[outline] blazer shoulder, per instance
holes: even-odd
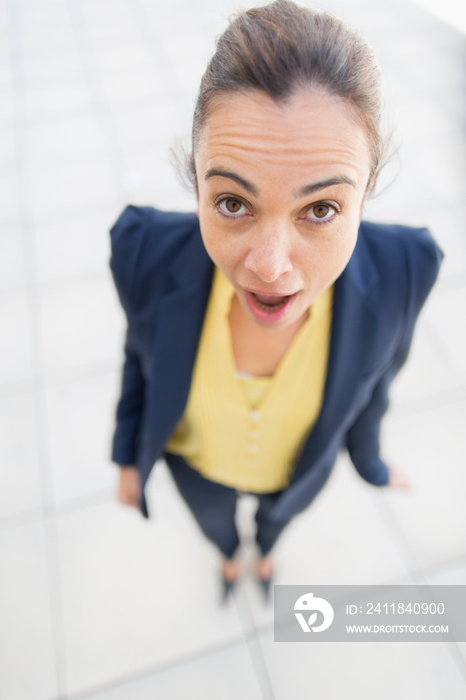
[[[379,270],[389,267],[394,280],[399,279],[400,274],[407,274],[410,294],[418,297],[418,303],[422,304],[436,280],[444,255],[427,228],[393,224],[383,224],[368,222],[361,222],[360,231],[367,241],[373,258]]]
[[[372,251],[383,258],[385,252],[389,249],[397,248],[409,253],[413,260],[417,259],[420,265],[439,267],[444,256],[429,230],[424,227],[417,227],[395,224],[385,224],[362,221],[360,227],[360,231],[366,239]]]
[[[109,263],[122,304],[126,308],[130,302],[134,287],[143,288],[147,279],[156,279],[159,272],[166,269],[171,259],[184,245],[198,226],[198,219],[196,213],[163,212],[152,207],[128,205],[123,211],[110,229],[111,253]]]
[[[379,224],[364,222],[360,230],[368,245],[382,282],[379,289],[383,299],[397,299],[397,308],[403,309],[403,330],[399,347],[407,347],[417,318],[437,278],[443,257],[443,253],[436,243],[428,229],[401,225]]]

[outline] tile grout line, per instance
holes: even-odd
[[[95,694],[126,686],[143,679],[154,677],[167,671],[178,669],[181,671],[183,667],[191,663],[205,659],[211,658],[218,654],[222,653],[248,642],[247,637],[242,636],[239,638],[235,638],[214,647],[209,647],[203,651],[172,660],[165,664],[142,671],[114,681],[85,691],[78,694],[71,693],[66,700],[91,700]]]
[[[427,413],[434,412],[441,409],[459,404],[466,400],[466,382],[459,382],[457,386],[452,388],[441,390],[429,395],[417,398],[408,399],[393,401],[390,406],[390,419],[393,423]]]
[[[419,562],[409,542],[397,517],[390,504],[387,494],[381,494],[380,503],[383,510],[384,510],[383,517],[389,527],[390,532],[394,532],[394,540],[400,542],[403,554],[403,558],[407,561],[409,557],[416,565],[415,571],[408,569],[409,579],[413,579],[416,584],[428,584],[428,577],[429,567],[423,567]],[[451,657],[466,683],[466,661],[457,642],[454,641],[442,642],[447,648]],[[464,559],[464,554],[460,559]]]
[[[269,675],[267,667],[257,634],[255,630],[254,636],[251,640],[247,640],[248,649],[255,672],[258,683],[264,700],[275,700],[275,696],[271,679]]]
[[[17,527],[21,527],[25,524],[33,524],[83,511],[104,505],[115,504],[115,495],[113,487],[72,499],[69,498],[57,504],[40,508],[32,509],[13,515],[0,518],[0,532],[14,529]],[[168,480],[158,484],[158,490],[164,489],[172,486]]]
[[[86,22],[79,4],[79,0],[64,0],[66,9],[70,19],[84,70],[85,80],[90,93],[93,112],[97,117],[101,134],[103,138],[106,153],[113,176],[118,200],[125,199],[126,194],[122,185],[123,177],[126,167],[125,160],[112,117],[111,110],[107,107],[103,87],[100,82],[98,66],[95,57]]]
[[[262,700],[275,700],[275,696],[273,692],[273,686],[261,648],[258,636],[259,630],[255,624],[246,590],[243,590],[242,601],[241,605],[235,596],[235,603],[238,614],[245,633],[245,640],[247,644],[248,651],[255,674],[262,696]],[[248,624],[251,631],[247,632]]]
[[[50,387],[60,387],[72,385],[77,382],[85,381],[105,377],[114,377],[120,380],[120,367],[119,360],[104,362],[99,361],[85,364],[87,365],[78,366],[52,372],[44,372],[40,374],[33,374],[30,378],[15,381],[10,384],[2,384],[0,391],[0,401],[9,399],[27,394],[31,392],[31,386],[42,381]]]
[[[31,383],[37,436],[37,450],[39,470],[40,498],[40,512],[44,513],[46,503],[51,501],[52,487],[48,472],[48,461],[46,441],[46,428],[45,383],[41,370],[43,363],[41,340],[41,313],[37,280],[37,260],[31,215],[31,201],[29,185],[26,143],[23,132],[27,121],[22,118],[15,123],[15,134],[20,208],[19,225],[24,244],[23,251],[28,302],[30,349],[31,364],[34,377]],[[62,697],[65,680],[65,664],[64,633],[59,572],[57,532],[55,519],[42,520],[44,537],[45,555],[46,582],[48,593],[48,609],[52,632],[52,640],[54,667],[54,676],[58,697]],[[20,45],[20,19],[19,10],[15,6],[14,0],[10,0],[8,8],[11,30],[11,42],[10,53],[12,61],[12,80],[17,114],[22,116],[26,114],[26,107],[24,99],[24,84],[21,66]]]
[[[171,62],[167,60],[167,56],[158,49],[159,43],[152,27],[152,23],[148,20],[146,11],[140,0],[133,0],[129,7],[137,21],[143,42],[148,49],[156,66],[165,65],[169,65],[169,70],[166,71],[168,77],[165,80],[168,96],[169,94],[175,105],[183,107],[186,104],[184,92],[179,86],[176,74],[171,67]]]
[[[128,193],[124,183],[124,177],[128,167],[125,151],[118,133],[113,116],[113,110],[108,104],[100,77],[98,64],[95,55],[91,38],[87,29],[87,21],[78,8],[79,0],[65,0],[69,11],[73,17],[73,26],[79,26],[81,31],[79,46],[88,86],[91,96],[94,109],[99,119],[101,129],[106,145],[107,155],[114,175],[116,188],[119,202],[128,200]],[[131,107],[139,104],[143,106],[152,102],[149,97],[132,100]],[[139,26],[140,34],[140,42],[146,43],[144,24],[142,30]],[[127,5],[129,11],[135,8]]]
[[[23,83],[20,64],[20,58],[15,51],[13,66],[17,70],[13,73],[16,84],[16,105],[20,118],[15,120],[17,152],[19,197],[22,202],[19,226],[24,240],[29,239],[30,246],[24,246],[24,260],[26,271],[26,288],[29,301],[29,323],[33,373],[32,384],[36,422],[38,433],[38,450],[40,470],[41,500],[40,517],[33,516],[31,521],[42,522],[45,536],[47,583],[49,594],[49,608],[52,627],[55,668],[55,680],[59,698],[65,697],[66,679],[66,658],[64,640],[63,613],[61,603],[60,577],[56,520],[57,513],[56,508],[44,506],[45,502],[52,502],[52,488],[47,476],[46,417],[46,408],[43,404],[46,376],[42,369],[44,364],[41,348],[41,309],[38,295],[39,287],[37,279],[36,258],[34,247],[33,228],[31,216],[31,204],[26,172],[27,168],[27,156],[24,146],[23,131],[28,123],[24,101]],[[120,180],[117,175],[121,168],[121,155],[111,148],[107,137],[108,127],[102,114],[101,103],[96,97],[95,82],[90,78],[91,72],[81,50],[82,60],[86,67],[86,76],[93,103],[94,111],[98,113],[106,147],[117,190],[121,198]],[[19,19],[11,0],[9,9],[16,32],[17,47],[19,45]],[[18,99],[22,99],[21,109],[18,109]],[[82,41],[78,41],[79,49],[82,45]],[[49,218],[61,218],[57,215]]]

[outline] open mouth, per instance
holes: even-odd
[[[288,313],[298,293],[287,295],[271,295],[253,292],[245,289],[247,302],[250,310],[255,319],[260,322],[264,322],[269,324],[281,321]]]
[[[255,302],[259,307],[265,311],[272,312],[276,311],[284,306],[287,301],[292,295],[281,296],[279,295],[271,295],[259,294],[251,292],[252,298],[253,296]]]

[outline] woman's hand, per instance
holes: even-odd
[[[399,468],[398,465],[392,465],[388,467],[389,469],[389,480],[387,485],[395,488],[412,489],[413,485],[412,483],[405,474],[402,469]]]
[[[120,467],[120,473],[118,493],[118,501],[123,504],[138,508],[140,507],[140,477],[138,468],[132,465],[128,466]]]

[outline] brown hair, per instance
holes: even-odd
[[[194,114],[192,133],[192,155],[189,160],[190,178],[197,189],[194,154],[202,128],[217,98],[223,94],[253,90],[264,92],[277,102],[286,101],[299,87],[310,87],[341,98],[349,104],[366,133],[370,147],[371,179],[380,167],[384,148],[380,124],[380,70],[371,47],[365,39],[331,14],[301,7],[288,0],[278,0],[268,5],[248,10],[236,16],[217,41],[216,50],[202,78]]]

